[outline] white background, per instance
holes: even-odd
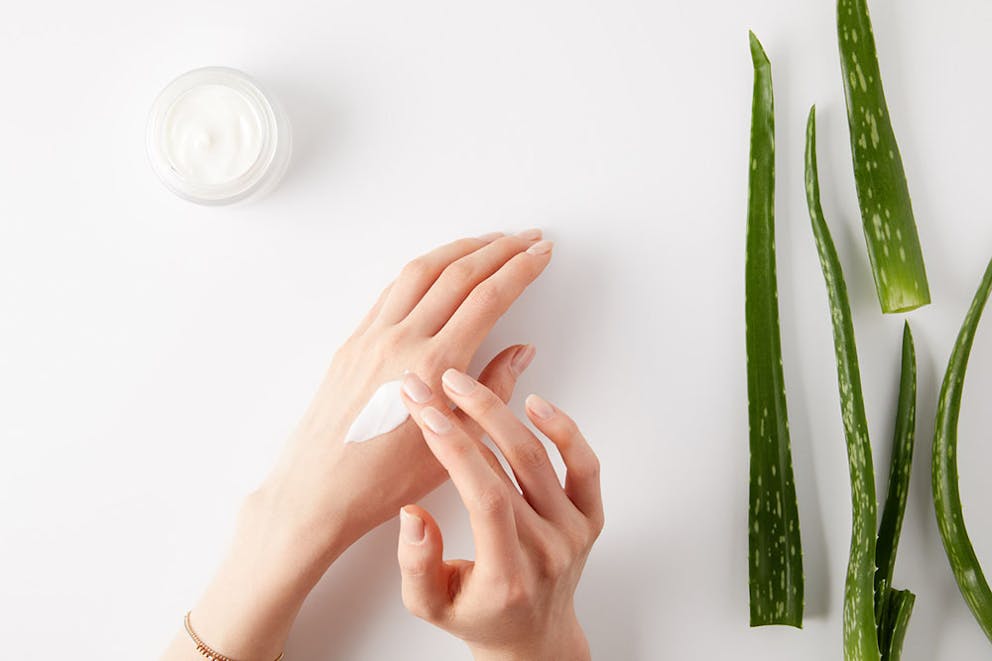
[[[258,482],[310,397],[333,351],[391,276],[413,255],[459,235],[540,225],[558,243],[551,268],[498,326],[479,361],[511,342],[531,341],[539,352],[520,389],[541,392],[576,415],[601,457],[608,519],[577,596],[596,659],[840,659],[843,584],[850,525],[849,490],[826,298],[805,208],[801,166],[805,112],[818,103],[823,200],[850,284],[880,488],[887,472],[902,319],[879,314],[857,215],[831,2],[730,0],[697,2],[507,0],[499,3],[367,0],[76,2],[6,4],[0,26],[0,635],[5,659],[154,659],[175,631],[223,552],[240,499]],[[936,393],[952,341],[992,249],[988,152],[992,8],[987,1],[874,0],[872,6],[886,89],[912,190],[935,303],[911,315],[920,359],[919,441],[895,583],[918,594],[904,659],[988,659],[990,647],[958,594],[936,530],[929,493],[929,450]],[[747,629],[747,441],[742,282],[751,73],[746,29],[754,28],[772,57],[778,114],[778,255],[783,341],[807,579],[806,629]],[[283,186],[263,201],[241,208],[201,208],[174,197],[152,176],[144,151],[145,118],[154,96],[172,77],[205,64],[234,66],[256,76],[282,100],[295,127],[296,152]],[[463,645],[406,614],[400,604],[394,521],[365,538],[334,566],[306,604],[288,644],[287,659],[467,659]],[[992,570],[992,526],[981,504],[991,500],[988,394],[992,389],[992,320],[977,338],[961,421],[961,486],[976,551]],[[471,554],[467,524],[453,490],[447,486],[424,501],[440,520],[453,554]]]

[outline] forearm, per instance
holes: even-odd
[[[330,565],[353,541],[344,513],[323,522],[319,528],[297,519],[279,501],[271,487],[265,487],[247,498],[239,515],[237,530],[230,550],[207,588],[190,613],[190,624],[198,636],[214,650],[239,661],[273,661],[282,651],[294,620],[307,595]],[[191,637],[181,628],[164,657],[164,661],[202,660]]]

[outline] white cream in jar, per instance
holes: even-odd
[[[288,120],[276,102],[263,92],[256,82],[240,71],[219,67],[208,67],[186,73],[169,84],[155,101],[148,126],[147,145],[153,168],[166,186],[180,197],[203,204],[226,204],[260,196],[275,187],[287,167],[291,150],[291,138]]]

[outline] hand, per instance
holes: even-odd
[[[421,498],[441,483],[446,475],[424,443],[417,425],[409,420],[391,432],[363,443],[342,443],[346,430],[379,384],[400,378],[406,369],[439,388],[441,369],[452,364],[464,370],[493,326],[551,260],[551,242],[541,241],[539,229],[512,236],[498,234],[452,242],[412,261],[386,289],[347,342],[338,350],[314,399],[269,477],[243,506],[232,550],[190,616],[196,632],[216,650],[239,659],[269,661],[279,653],[305,596],[337,556],[362,535],[393,515],[401,505]],[[480,377],[500,397],[509,398],[517,377],[534,356],[533,347],[515,345],[501,352],[483,371]],[[191,648],[182,633],[166,656],[178,660]]]
[[[439,384],[442,370],[451,364],[464,370],[495,323],[550,262],[550,242],[537,243],[542,233],[533,230],[514,236],[497,235],[475,239],[464,239],[441,247],[411,262],[384,292],[350,339],[338,350],[318,392],[263,490],[281,514],[296,519],[298,528],[341,536],[341,526],[328,527],[328,521],[341,521],[348,544],[395,514],[400,505],[421,498],[447,477],[424,444],[416,424],[410,419],[393,431],[366,442],[343,444],[343,438],[351,423],[380,384],[401,378],[405,371],[413,372],[429,383]],[[482,377],[501,395],[509,398],[517,376],[534,355],[532,347],[510,347],[491,362]]]
[[[532,394],[527,400],[527,416],[556,446],[568,468],[563,489],[543,445],[493,391],[460,371],[451,368],[443,374],[443,392],[432,391],[413,374],[404,381],[405,400],[431,451],[449,473],[469,513],[477,560],[442,561],[442,535],[432,516],[414,504],[403,508],[398,552],[404,605],[413,613],[466,641],[477,659],[567,661],[590,659],[588,644],[574,612],[573,596],[591,546],[602,529],[604,518],[600,491],[598,459],[571,419],[546,401]],[[445,396],[482,427],[506,458],[521,489],[516,488],[491,450],[467,433],[461,419],[447,408]]]

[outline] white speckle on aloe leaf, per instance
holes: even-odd
[[[860,66],[861,65],[856,65],[855,69],[862,91],[867,91],[867,85],[865,77]]]

